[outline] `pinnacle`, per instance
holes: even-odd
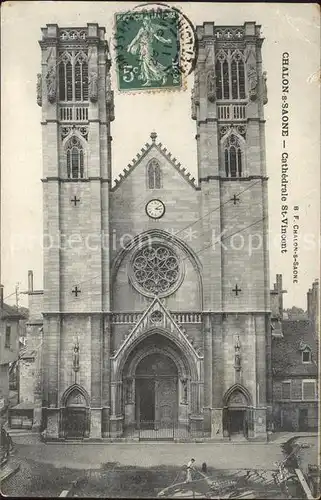
[[[157,133],[153,131],[152,133],[151,131],[150,138],[151,138],[153,143],[155,143],[157,137]]]

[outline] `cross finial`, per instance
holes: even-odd
[[[152,140],[153,143],[155,143],[157,137],[157,133],[153,131],[154,132],[151,132],[150,136]]]

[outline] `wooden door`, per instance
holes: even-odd
[[[172,425],[177,421],[178,408],[178,390],[177,386],[178,382],[176,377],[163,377],[156,380],[155,389],[155,420],[160,423],[161,426],[165,426]]]
[[[86,412],[84,408],[75,408],[69,407],[66,412],[65,419],[66,438],[83,438],[85,433],[86,423]]]

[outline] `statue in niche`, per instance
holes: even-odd
[[[41,73],[38,73],[37,76],[37,83],[36,87],[37,93],[37,102],[38,106],[42,107],[42,77]]]
[[[77,338],[77,342],[74,344],[73,353],[73,370],[76,372],[80,371],[79,370],[79,342]]]
[[[235,360],[234,367],[236,371],[240,371],[241,369],[241,361],[240,348],[241,348],[239,340],[239,336],[238,335],[236,342],[235,347],[234,345],[235,351]]]
[[[248,80],[249,92],[249,96],[251,100],[255,100],[257,96],[257,88],[258,80],[257,71],[255,65],[256,64],[250,64],[248,68]]]
[[[47,91],[48,101],[51,103],[55,102],[56,98],[56,67],[52,66],[48,68],[48,69],[46,77]]]
[[[215,102],[216,96],[216,84],[215,79],[216,81],[215,73],[214,69],[212,69],[208,72],[207,77],[207,97],[210,102]]]
[[[263,95],[263,103],[264,105],[267,104],[268,100],[267,93],[267,73],[265,70],[262,75],[262,79]]]
[[[108,72],[106,76],[106,101],[109,112],[109,116],[111,121],[113,121],[115,117],[114,110],[114,93],[112,89],[111,91],[111,84],[110,73]]]
[[[96,72],[94,71],[93,70],[90,74],[89,79],[89,95],[90,99],[92,102],[96,102],[98,98],[98,76]]]
[[[182,388],[182,402],[183,404],[187,404],[188,394],[188,389],[187,378],[183,378],[182,380],[181,378]]]

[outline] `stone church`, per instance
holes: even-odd
[[[213,439],[230,439],[238,435],[250,439],[266,439],[266,422],[271,406],[270,371],[271,329],[270,325],[267,184],[265,157],[265,123],[263,109],[267,101],[266,76],[262,70],[260,26],[251,21],[239,26],[217,26],[211,21],[196,28],[199,49],[192,92],[191,119],[195,120],[197,148],[197,179],[193,178],[154,133],[116,180],[112,175],[111,152],[112,148],[111,123],[115,117],[110,75],[111,60],[103,28],[92,22],[81,28],[63,28],[51,23],[41,30],[42,74],[38,75],[38,103],[42,108],[44,245],[44,291],[35,291],[29,286],[29,297],[32,303],[29,329],[38,346],[40,331],[43,336],[37,364],[38,383],[34,385],[34,417],[47,439],[86,438],[113,438],[135,435],[136,430],[147,429],[157,439],[161,429],[170,429],[185,437],[199,435]],[[113,147],[126,147],[116,143]]]

